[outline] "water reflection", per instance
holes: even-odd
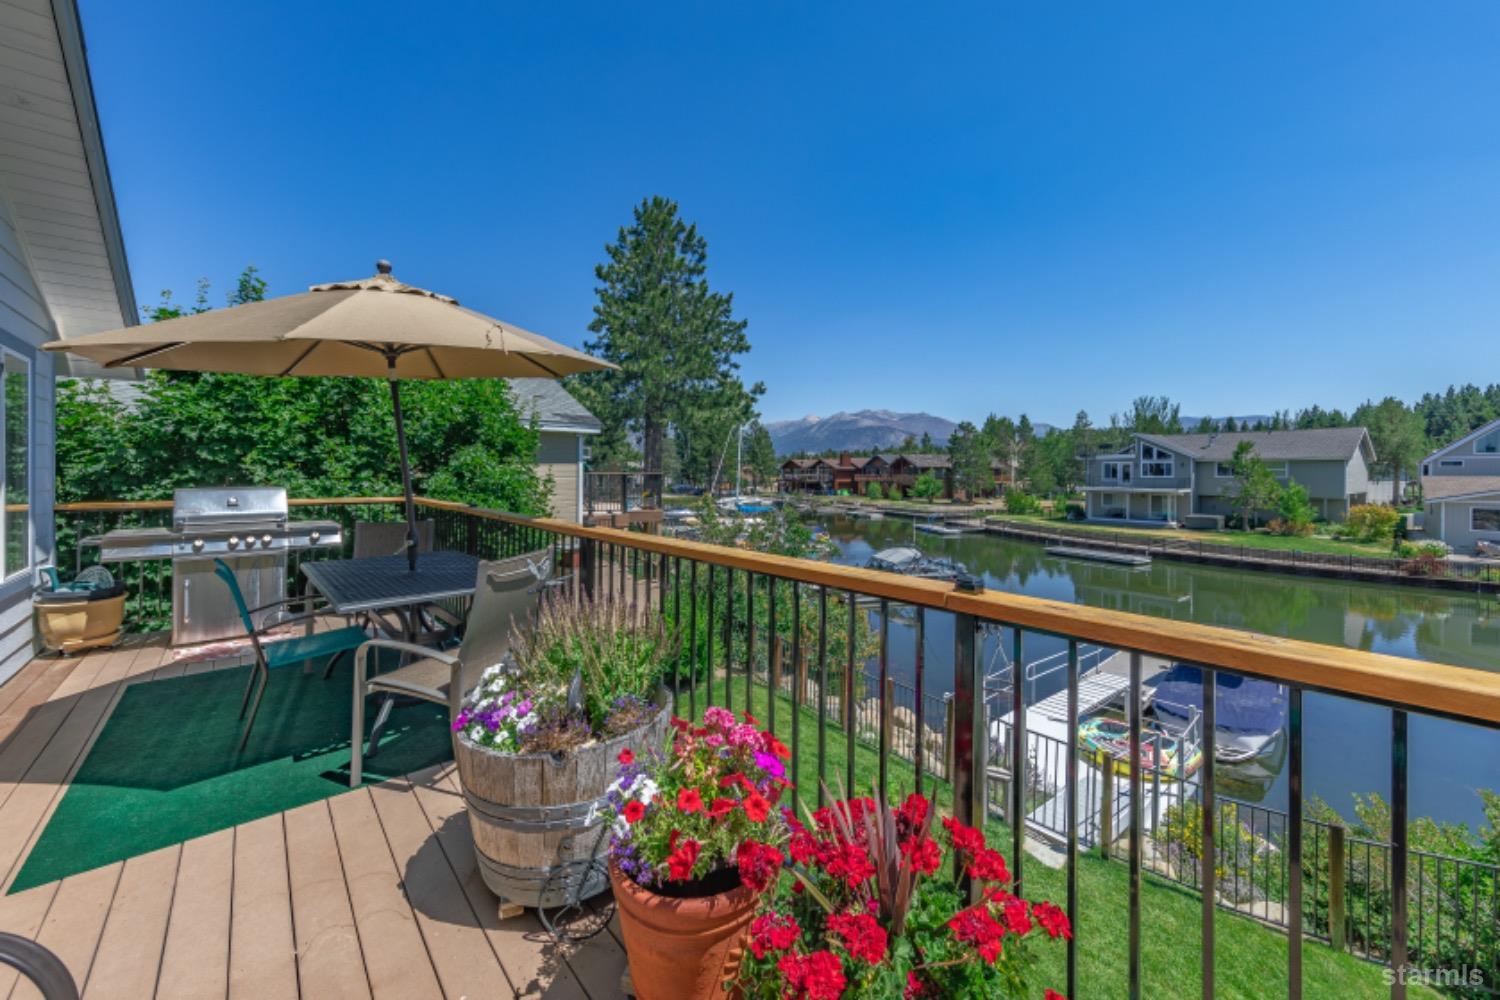
[[[822,519],[838,549],[835,561],[860,566],[878,549],[915,543],[923,552],[957,559],[994,589],[1177,620],[1199,622],[1399,656],[1500,671],[1500,603],[1491,597],[1402,586],[1387,586],[1219,568],[1157,560],[1150,567],[1134,568],[1049,556],[1040,545],[984,535],[945,537],[915,534],[909,521]],[[1354,793],[1388,792],[1389,712],[1344,699],[1309,693],[1305,701],[1305,785],[1348,816]],[[1410,753],[1412,813],[1446,821],[1478,824],[1484,820],[1475,788],[1500,788],[1500,732],[1439,720],[1414,718]],[[1218,772],[1234,785],[1225,793],[1285,808],[1284,745],[1280,752]],[[926,630],[926,689],[932,695],[951,690],[952,617],[929,613]],[[896,679],[911,681],[914,632],[897,620],[891,632],[891,670]],[[1010,655],[1009,634],[985,639],[980,653],[991,669],[1004,668]],[[1027,633],[1024,654],[1028,664],[1064,649],[1064,641]],[[1026,683],[1028,702],[1045,697],[1064,683],[1061,671]]]

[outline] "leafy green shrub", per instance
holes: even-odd
[[[1401,516],[1395,508],[1376,504],[1360,504],[1351,507],[1341,532],[1346,537],[1361,541],[1374,541],[1387,540],[1392,539]]]
[[[1299,483],[1291,482],[1280,490],[1277,500],[1277,517],[1271,521],[1268,527],[1273,534],[1292,536],[1305,536],[1311,534],[1316,511],[1310,502],[1306,488]]]
[[[893,500],[898,500],[902,499],[903,493],[901,487],[896,484],[892,484],[887,491],[887,498]]]
[[[878,482],[869,482],[866,487],[866,495],[869,499],[876,500],[882,499],[883,493],[881,486]]]
[[[1005,492],[1005,505],[1007,512],[1015,514],[1030,514],[1037,513],[1041,508],[1041,503],[1037,498],[1022,490],[1015,488],[1011,488]]]
[[[932,473],[924,472],[915,479],[912,489],[913,495],[921,499],[932,500],[943,493],[943,483]]]

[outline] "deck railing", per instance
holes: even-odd
[[[664,479],[661,472],[586,471],[585,476],[584,499],[585,512],[592,515],[622,513],[662,509]]]
[[[1500,674],[996,592],[971,592],[940,582],[622,531],[421,500],[423,513],[436,519],[438,545],[491,559],[545,547],[572,569],[572,593],[662,617],[682,638],[669,680],[680,714],[697,715],[708,704],[753,711],[788,742],[799,793],[811,806],[842,787],[887,797],[912,788],[934,796],[963,822],[1000,824],[1019,893],[1028,886],[1026,841],[1047,833],[1063,854],[1066,909],[1077,931],[1066,952],[1066,995],[1143,995],[1142,937],[1152,905],[1177,905],[1170,883],[1196,892],[1202,917],[1198,954],[1202,996],[1215,996],[1217,911],[1233,910],[1283,931],[1289,939],[1285,970],[1264,970],[1286,982],[1263,992],[1301,996],[1304,941],[1319,938],[1395,969],[1476,970],[1489,990],[1500,983],[1500,868],[1417,852],[1410,845],[1408,799],[1411,715],[1424,715],[1500,730]],[[1128,662],[1126,705],[1141,705],[1144,656],[1197,665],[1203,672],[1202,733],[1215,732],[1215,678],[1219,673],[1271,680],[1288,688],[1285,763],[1289,806],[1284,813],[1225,798],[1218,790],[1212,752],[1192,777],[1123,767],[1078,749],[1080,660],[1091,646],[1119,650]],[[1389,788],[1377,790],[1390,802],[1390,836],[1383,841],[1361,840],[1308,814],[1303,791],[1303,698],[1308,692],[1349,698],[1384,710]],[[1085,850],[1121,860],[1127,867],[1123,920],[1080,914],[1079,873]],[[1029,731],[1034,684],[996,684],[985,654],[1000,641],[1014,677],[1047,674],[1065,694],[1066,710],[1056,736]],[[1079,951],[1118,934],[1125,961],[1117,983],[1080,982]],[[1137,760],[1153,738],[1139,710],[1128,711],[1128,759]],[[395,517],[393,503],[352,499],[310,505],[347,514],[365,507]],[[1062,650],[1062,669],[1027,672],[1034,661],[1053,665],[1056,648]],[[941,662],[931,662],[929,635],[943,637]],[[1392,975],[1391,996],[1405,997],[1405,975]],[[66,506],[60,519],[105,514]],[[911,643],[893,643],[892,626],[911,630]]]

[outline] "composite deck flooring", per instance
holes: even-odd
[[[496,902],[479,877],[455,773],[451,763],[332,797],[0,898],[0,929],[38,940],[63,958],[84,998],[389,998],[541,996],[570,999],[617,998],[625,960],[616,923],[581,944],[555,944],[532,912],[501,922]],[[238,665],[244,658],[175,663],[162,635],[133,636],[120,647],[71,658],[39,657],[0,688],[0,886],[9,887],[126,685]],[[31,984],[0,966],[0,998],[39,996]]]

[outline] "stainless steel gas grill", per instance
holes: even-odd
[[[99,539],[101,563],[172,559],[173,593],[173,645],[241,636],[245,633],[226,585],[214,575],[214,558],[222,558],[235,569],[243,595],[253,609],[286,597],[287,556],[289,552],[342,547],[340,523],[328,520],[290,520],[285,489],[272,487],[227,487],[178,490],[174,493],[172,527],[124,529],[108,532]]]

